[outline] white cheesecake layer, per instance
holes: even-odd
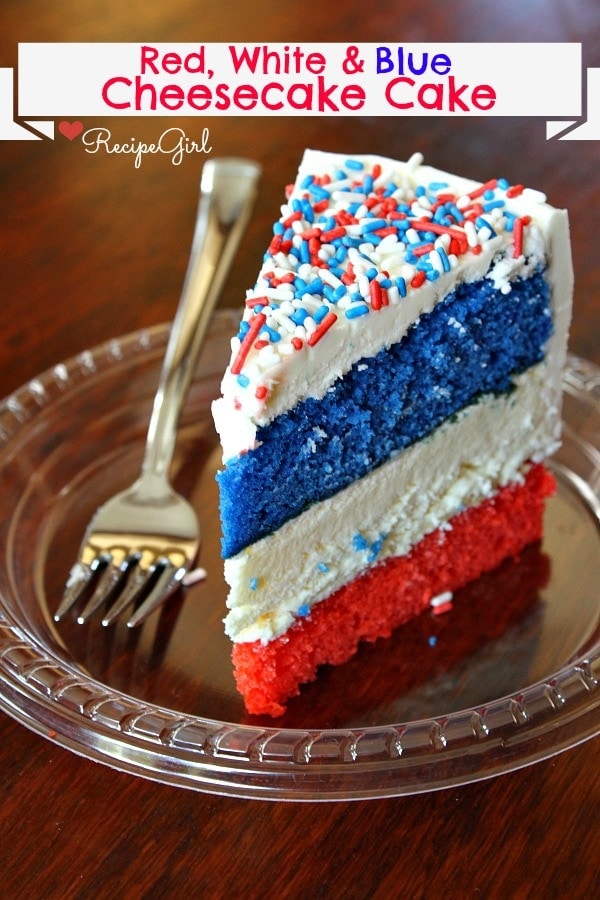
[[[404,555],[427,534],[446,523],[463,508],[476,505],[502,487],[520,479],[527,461],[540,461],[556,450],[560,436],[559,394],[555,384],[557,356],[528,370],[516,379],[517,388],[509,396],[487,396],[435,430],[427,439],[417,443],[335,496],[317,504],[272,534],[225,561],[225,576],[230,588],[226,632],[234,642],[269,641],[286,631],[298,615],[306,615],[310,608],[374,563],[387,557]]]

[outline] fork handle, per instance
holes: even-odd
[[[259,165],[250,160],[232,157],[207,161],[203,167],[198,208],[190,257],[179,304],[171,329],[158,387],[154,400],[148,431],[141,476],[145,489],[153,488],[152,493],[169,493],[168,472],[174,451],[178,419],[186,396],[194,366],[214,308],[251,212],[257,191],[257,185],[261,170]]]

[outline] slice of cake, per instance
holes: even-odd
[[[312,680],[322,663],[340,664],[353,655],[360,640],[373,641],[437,602],[541,536],[544,502],[555,486],[542,461],[559,446],[561,378],[571,306],[572,278],[567,214],[549,206],[541,193],[496,178],[481,184],[425,166],[417,154],[406,163],[373,156],[352,157],[306,150],[295,184],[289,190],[254,288],[248,291],[244,313],[213,413],[222,444],[224,468],[218,475],[226,578],[230,588],[226,630],[232,641],[236,681],[249,713],[279,715],[302,683]]]

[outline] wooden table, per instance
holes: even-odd
[[[74,756],[4,716],[0,717],[0,864],[3,896],[66,897],[262,896],[351,897],[387,896],[590,897],[599,889],[600,742],[595,739],[543,763],[488,781],[419,796],[374,801],[292,804],[222,798],[151,783]],[[80,141],[57,140],[0,143],[1,321],[0,393],[4,396],[40,372],[92,345],[172,318],[186,262],[201,160],[191,156],[175,167],[166,157],[146,156],[138,169],[130,157],[85,154]],[[264,165],[263,194],[227,290],[228,303],[236,304],[253,277],[275,207],[304,147],[388,153],[402,158],[420,149],[429,162],[484,178],[497,174],[543,189],[555,205],[570,207],[577,287],[571,350],[600,365],[599,319],[600,257],[590,237],[600,225],[599,142],[546,142],[542,119],[309,118],[273,119],[84,120],[85,127],[106,126],[118,140],[150,140],[175,123],[195,139],[208,126],[213,153],[254,155]],[[310,41],[582,41],[588,65],[599,65],[600,12],[594,4],[550,2],[534,6],[513,0],[499,4],[374,2],[370,14],[356,4],[310,10],[310,25],[300,31]],[[203,0],[172,0],[167,4],[122,3],[103,16],[85,1],[74,6],[61,0],[44,9],[29,0],[1,8],[1,66],[15,66],[18,41],[291,41],[290,6],[273,8],[262,0],[240,4],[233,14]]]

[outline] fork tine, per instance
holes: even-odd
[[[77,618],[78,624],[84,624],[102,604],[106,600],[108,595],[113,591],[121,576],[120,570],[115,568],[113,564],[109,563],[102,573],[93,594]]]
[[[102,622],[103,627],[111,625],[124,609],[134,602],[144,589],[152,577],[154,567],[148,568],[143,568],[138,566],[132,573],[118,598],[114,602],[106,612]]]
[[[118,558],[104,554],[104,560],[106,565],[100,576],[99,581],[92,596],[78,617],[78,624],[84,624],[103,603],[109,599],[126,573],[128,568],[137,563],[138,555],[136,554],[125,557]]]
[[[105,564],[105,556],[98,556],[89,564],[79,562],[75,564],[71,570],[63,598],[61,603],[54,615],[54,620],[58,622],[79,600],[100,567]]]
[[[127,622],[128,627],[133,628],[142,623],[154,610],[158,606],[178,588],[186,572],[186,566],[175,566],[167,558],[163,558],[156,563],[165,565],[147,598],[143,602],[134,612]]]

